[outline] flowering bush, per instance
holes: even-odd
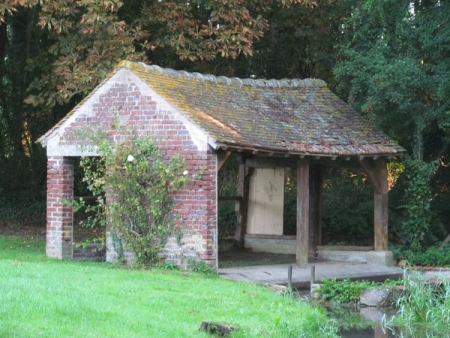
[[[111,227],[113,243],[117,252],[123,258],[124,246],[131,249],[134,253],[139,264],[146,265],[154,265],[158,260],[158,255],[169,237],[174,232],[174,226],[172,210],[173,201],[171,193],[186,184],[189,179],[181,156],[176,155],[169,161],[164,161],[152,139],[133,137],[121,144],[115,144],[105,140],[96,143],[102,156],[100,160],[89,158],[83,159],[82,164],[85,169],[85,180],[93,193],[101,199],[105,191],[108,198],[107,203],[101,202],[100,204]]]

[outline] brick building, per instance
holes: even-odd
[[[307,264],[308,252],[320,243],[321,168],[330,165],[347,165],[362,166],[373,184],[375,209],[374,224],[375,231],[374,251],[384,259],[387,251],[387,185],[386,162],[391,158],[402,154],[403,149],[355,113],[332,93],[321,80],[267,80],[218,77],[168,69],[123,60],[110,75],[61,121],[38,140],[46,148],[48,161],[47,180],[47,234],[46,251],[48,256],[63,259],[73,258],[73,211],[63,201],[73,199],[73,159],[82,156],[97,156],[95,149],[80,135],[100,130],[106,131],[113,142],[121,142],[130,130],[153,138],[165,159],[180,153],[185,160],[189,173],[202,172],[201,176],[174,195],[175,202],[173,212],[180,216],[179,225],[183,225],[183,237],[181,246],[172,237],[166,245],[166,258],[180,264],[189,256],[217,267],[218,252],[217,205],[217,172],[232,152],[240,156],[237,204],[238,223],[236,231],[236,242],[245,245],[247,239],[283,236],[279,231],[279,198],[273,200],[257,190],[265,191],[264,184],[280,189],[284,169],[288,167],[298,171],[297,234],[294,240],[298,266]],[[111,245],[111,241],[107,241],[107,261],[114,261],[117,257]],[[274,207],[269,214],[267,206]]]

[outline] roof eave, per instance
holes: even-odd
[[[318,152],[296,151],[275,147],[271,148],[265,147],[256,147],[248,145],[233,144],[227,143],[214,143],[214,150],[222,149],[223,150],[233,150],[241,153],[244,152],[250,152],[255,155],[258,154],[266,154],[270,156],[285,156],[283,157],[297,156],[302,158],[309,157],[321,158],[321,157],[334,159],[339,158],[377,158],[381,157],[394,158],[401,158],[406,155],[406,151],[395,150],[383,152],[371,153],[360,152],[362,153],[328,153]]]

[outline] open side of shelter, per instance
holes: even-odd
[[[388,239],[388,195],[386,162],[392,157],[401,156],[404,150],[355,113],[329,90],[321,80],[261,80],[218,77],[174,70],[122,61],[111,74],[61,121],[38,140],[47,150],[48,165],[47,176],[47,232],[46,251],[48,256],[63,259],[73,258],[73,210],[67,202],[73,199],[73,161],[75,157],[100,155],[87,136],[100,131],[106,132],[112,142],[123,143],[132,132],[153,138],[161,153],[166,160],[179,153],[184,159],[189,173],[195,177],[187,187],[174,193],[173,213],[177,215],[176,224],[183,232],[182,241],[170,237],[164,252],[165,259],[184,266],[189,258],[204,261],[217,269],[218,249],[217,208],[218,198],[217,173],[233,151],[239,155],[238,196],[229,197],[235,200],[238,219],[235,241],[244,247],[252,239],[277,238],[280,234],[280,199],[277,195],[282,187],[285,167],[297,172],[297,234],[294,240],[297,265],[304,268],[307,264],[309,251],[317,249],[321,242],[321,229],[322,169],[327,166],[346,165],[362,166],[374,190],[374,228],[375,232],[373,256],[382,263],[389,264]],[[115,261],[117,256],[109,229],[107,233],[107,261]]]
[[[387,251],[388,241],[388,205],[387,158],[329,158],[309,157],[302,158],[270,157],[250,157],[241,154],[241,162],[239,171],[238,196],[231,197],[236,201],[237,225],[235,240],[242,247],[253,252],[265,252],[283,254],[296,254],[297,266],[306,266],[309,256],[329,259],[341,259],[357,261],[365,261],[389,265],[393,264],[393,258],[391,253]],[[362,168],[370,181],[374,192],[374,241],[372,246],[326,246],[322,244],[322,210],[324,169],[329,167]],[[283,197],[286,169],[296,175],[297,191],[297,228],[296,235],[284,235],[283,230]]]

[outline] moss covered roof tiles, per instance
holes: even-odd
[[[403,153],[404,149],[355,112],[327,88],[325,81],[312,79],[271,80],[218,77],[168,69],[126,61],[122,61],[115,69],[127,68],[170,104],[205,131],[218,147],[243,150],[323,156],[376,156],[395,155]],[[51,130],[39,140],[47,138],[52,132]]]
[[[330,156],[375,155],[401,154],[404,150],[353,110],[328,89],[324,81],[312,79],[298,80],[261,80],[218,77],[174,70],[124,61],[121,65],[129,69],[172,105],[205,130],[215,143],[223,147],[282,153],[292,153]]]

